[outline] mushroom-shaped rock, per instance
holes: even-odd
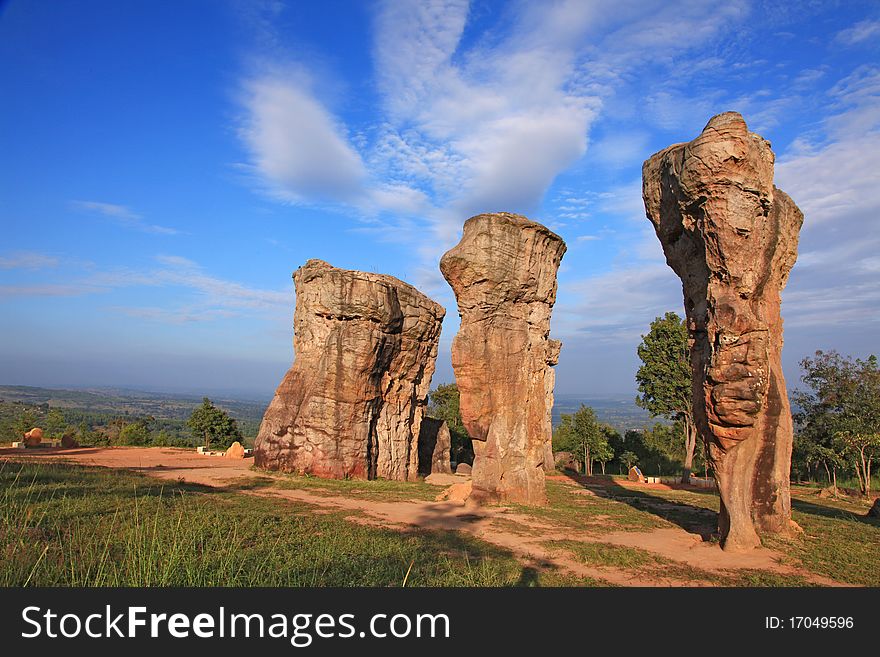
[[[707,445],[721,497],[719,529],[725,549],[747,549],[760,545],[757,530],[785,534],[792,529],[789,482],[792,441],[792,418],[780,361],[783,337],[779,297],[797,257],[798,236],[804,216],[791,199],[773,185],[774,155],[767,140],[749,131],[741,115],[730,111],[713,117],[695,140],[672,146],[652,156],[643,164],[643,196],[646,212],[663,247],[667,263],[681,279],[691,347],[695,421]]]

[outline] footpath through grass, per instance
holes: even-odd
[[[161,482],[130,472],[56,463],[30,464],[7,462],[0,465],[0,586],[463,586],[574,585],[581,581],[553,573],[538,573],[520,564],[512,553],[459,533],[417,530],[401,531],[364,526],[345,520],[345,513],[316,513],[316,506],[179,483]]]
[[[816,487],[792,486],[793,518],[805,532],[788,541],[765,536],[764,545],[780,553],[786,561],[842,583],[864,586],[880,587],[880,519],[865,517],[871,503],[858,497],[820,498]],[[548,482],[549,507],[532,512],[563,526],[584,529],[597,536],[612,531],[649,531],[654,528],[678,526],[692,532],[705,533],[714,530],[719,504],[717,494],[707,490],[668,490],[623,486],[612,480],[601,482],[597,479],[589,488],[556,481]],[[556,544],[589,565],[606,566],[620,565],[620,560],[643,571],[651,558],[662,572],[679,579],[710,582],[722,586],[797,586],[806,583],[798,577],[777,575],[763,571],[730,571],[720,575],[660,560],[649,553],[637,554],[628,549]]]

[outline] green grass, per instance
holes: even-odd
[[[556,481],[547,481],[548,506],[535,508],[518,505],[511,506],[514,511],[557,524],[562,527],[599,533],[618,531],[644,531],[669,525],[658,517],[609,498],[602,495],[581,495],[574,492],[576,488],[569,484]]]
[[[270,497],[240,494],[242,490],[276,486],[305,489],[320,494],[384,501],[433,499],[439,488],[419,482],[333,481],[307,477],[255,477],[225,490],[157,480],[132,472],[55,463],[0,463],[0,586],[403,586],[447,586],[491,586],[608,585],[602,581],[560,573],[543,563],[523,565],[511,552],[459,532],[388,529],[348,521],[351,513]],[[636,548],[602,542],[602,535],[614,531],[642,531],[671,526],[711,528],[719,504],[712,492],[628,489],[614,484],[594,488],[595,495],[578,494],[576,486],[552,480],[548,484],[549,507],[534,509],[516,506],[515,510],[557,527],[590,534],[597,542],[570,540],[543,543],[550,548],[567,551],[584,564],[630,572],[655,581],[662,578],[727,586],[797,586],[810,584],[802,577],[759,570],[707,571]],[[811,571],[845,583],[880,586],[880,521],[863,517],[869,505],[858,498],[820,499],[812,489],[794,488],[794,519],[806,530],[793,540],[766,539],[766,544]],[[503,517],[493,520],[500,530],[540,537],[542,531]]]
[[[346,521],[341,513],[315,514],[312,506],[183,484],[163,484],[133,473],[61,464],[4,464],[0,468],[0,585],[11,586],[402,586],[440,586],[525,586],[590,584],[584,580],[523,566],[510,552],[456,532],[402,531],[363,526]]]
[[[844,583],[875,587],[880,586],[880,519],[865,517],[870,506],[867,501],[855,498],[837,500],[820,498],[814,494],[805,494],[798,490],[793,497],[793,518],[805,532],[789,542],[771,538],[764,541],[769,547],[777,549],[800,561],[810,570]]]
[[[880,520],[864,517],[871,504],[861,498],[843,497],[839,500],[818,498],[816,489],[794,486],[793,491],[793,519],[805,530],[803,535],[787,540],[764,536],[765,545],[783,554],[793,564],[843,583],[868,586],[880,586]],[[642,490],[625,488],[612,484],[595,489],[597,496],[579,496],[571,485],[552,481],[547,483],[551,507],[523,512],[597,535],[616,530],[648,530],[652,528],[675,525],[703,533],[713,528],[719,505],[717,494],[710,491],[675,490]],[[657,574],[684,580],[703,580],[723,586],[801,586],[810,584],[803,577],[760,570],[726,571],[722,573],[706,571],[675,562],[662,562],[663,566]],[[618,549],[593,548],[587,546],[571,552],[588,564],[600,566],[607,560],[634,558],[632,554]],[[596,514],[607,515],[608,521],[598,523],[592,520]]]
[[[274,485],[280,488],[306,490],[320,495],[393,502],[398,501],[432,501],[446,487],[427,484],[422,480],[407,482],[379,479],[373,480],[351,479],[334,480],[306,475],[287,474],[272,472],[274,480],[267,479]],[[254,472],[266,472],[254,467]]]
[[[643,549],[600,542],[590,543],[575,541],[550,541],[542,543],[549,548],[566,550],[584,564],[600,568],[612,568],[631,572],[634,581],[655,581],[665,579],[671,579],[696,584],[711,584],[728,587],[757,587],[808,586],[809,582],[802,576],[785,574],[756,569],[709,571],[663,557]]]
[[[591,543],[575,541],[564,540],[560,541],[547,541],[542,544],[551,549],[563,549],[569,551],[580,561],[588,565],[600,567],[609,567],[627,569],[637,569],[663,562],[662,558],[645,550],[629,547],[600,542]]]

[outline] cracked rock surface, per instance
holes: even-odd
[[[443,256],[439,267],[455,293],[462,324],[452,344],[452,362],[460,394],[460,414],[474,446],[471,501],[503,500],[538,505],[546,503],[545,468],[551,434],[550,414],[553,396],[553,366],[558,360],[561,343],[549,338],[550,318],[557,290],[557,271],[566,247],[561,238],[540,224],[513,213],[480,214],[466,221],[460,243]]]
[[[727,112],[713,117],[699,136],[689,143],[673,145],[649,158],[643,165],[643,197],[647,214],[663,247],[667,263],[682,280],[694,377],[693,400],[696,422],[705,441],[721,495],[719,530],[726,549],[746,549],[760,545],[757,532],[786,533],[792,529],[789,480],[792,439],[792,419],[780,360],[783,341],[780,295],[797,256],[797,243],[804,215],[787,195],[773,185],[774,155],[768,141],[750,131],[739,113]]]
[[[357,477],[408,480],[417,478],[419,461],[418,439],[437,353],[444,309],[413,287],[391,276],[335,268],[321,260],[310,260],[293,274],[297,296],[294,317],[295,361],[283,379],[265,413],[254,447],[255,466],[333,478]]]

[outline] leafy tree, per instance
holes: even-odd
[[[92,428],[84,421],[78,425],[76,438],[78,443],[83,446],[92,446],[107,445],[109,441],[107,436],[101,432],[97,431]]]
[[[228,415],[226,411],[215,406],[208,397],[204,397],[202,405],[196,408],[187,421],[187,425],[197,440],[204,439],[205,447],[209,449],[212,440],[218,442],[221,447],[227,447],[236,441],[243,441],[242,435],[235,420]]]
[[[692,395],[692,381],[687,326],[675,312],[667,312],[664,317],[658,317],[650,325],[649,333],[643,336],[637,352],[643,364],[637,372],[636,377],[640,394],[636,399],[636,403],[656,417],[663,417],[679,423],[683,430],[685,450],[682,471],[682,482],[687,483],[690,477],[697,439],[697,431],[693,416]]]
[[[21,440],[22,435],[37,426],[37,420],[34,412],[27,408],[23,408],[12,425],[17,435],[16,440]]]
[[[604,423],[600,428],[605,441],[600,441],[596,446],[592,454],[595,460],[600,463],[602,475],[606,474],[606,464],[613,459],[615,455],[613,444],[619,444],[622,440],[621,436],[614,428]]]
[[[138,446],[143,446],[148,445],[151,441],[151,435],[148,426],[143,422],[134,422],[127,425],[120,431],[116,442],[121,445]]]
[[[603,473],[605,463],[614,457],[609,442],[609,434],[598,421],[592,408],[582,405],[574,414],[562,414],[558,425],[553,434],[553,445],[554,451],[570,451],[573,456],[581,461],[584,467],[584,471],[587,476],[592,476],[594,462],[598,460],[602,463]]]
[[[64,415],[58,408],[53,408],[48,411],[45,420],[45,425],[47,436],[53,438],[57,438],[61,436],[67,426],[67,423]]]
[[[460,411],[460,395],[457,385],[453,384],[441,384],[429,393],[429,402],[427,410],[427,416],[437,419],[444,420],[449,428],[451,441],[451,459],[459,463],[472,463],[474,457],[472,442],[464,426]]]
[[[619,456],[620,462],[626,466],[627,472],[634,465],[638,464],[640,458],[634,452],[630,451],[625,451]]]
[[[796,391],[792,397],[799,410],[794,416],[800,427],[799,442],[809,443],[808,447],[800,446],[800,450],[810,458],[822,461],[827,469],[836,469],[842,460],[851,464],[859,480],[860,488],[864,495],[870,495],[873,460],[880,455],[880,375],[877,358],[872,355],[865,360],[843,357],[835,351],[817,351],[812,359],[808,357],[800,361],[803,369],[802,381],[809,387],[808,391]]]

